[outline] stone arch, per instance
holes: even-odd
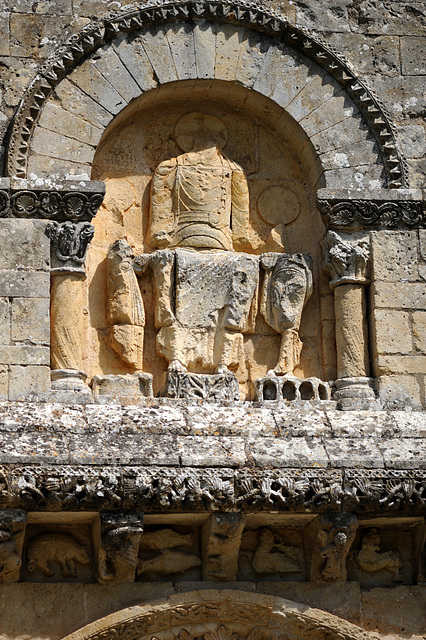
[[[112,614],[88,625],[67,636],[64,640],[150,640],[154,638],[164,640],[172,640],[176,638],[214,640],[235,640],[245,638],[255,638],[259,640],[310,638],[314,640],[373,640],[376,636],[332,614],[274,596],[230,590],[201,590],[194,592],[170,596],[167,600],[132,607]]]
[[[106,126],[129,104],[133,106],[147,91],[168,83],[218,80],[244,86],[269,99],[278,119],[284,112],[299,138],[300,154],[306,154],[318,186],[334,187],[343,183],[353,187],[406,187],[406,168],[395,142],[394,130],[388,116],[377,99],[354,74],[346,62],[323,41],[301,28],[293,26],[273,12],[268,12],[248,2],[222,0],[210,3],[170,2],[156,6],[151,3],[123,11],[91,24],[73,38],[45,63],[24,97],[12,127],[8,149],[7,171],[9,175],[23,178],[56,174],[84,175],[90,167],[94,152]]]

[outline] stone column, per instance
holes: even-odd
[[[52,222],[47,226],[47,233],[51,240],[51,366],[52,391],[69,391],[90,394],[90,388],[85,384],[86,374],[82,370],[84,342],[83,337],[83,315],[84,295],[83,282],[85,278],[85,260],[88,246],[94,234],[94,227],[87,222],[64,222],[60,223]]]
[[[334,292],[334,302],[336,326],[337,372],[336,381],[338,408],[345,410],[370,409],[375,406],[374,380],[369,377],[369,361],[365,287],[369,284],[366,273],[369,256],[369,245],[367,240],[343,239],[342,235],[330,230],[325,239],[325,268],[331,275],[330,287]]]

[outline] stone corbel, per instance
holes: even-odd
[[[238,558],[242,535],[245,523],[245,518],[238,513],[214,513],[203,526],[202,537],[203,572],[203,579],[217,581],[236,580],[238,569]]]
[[[0,511],[0,582],[18,582],[20,578],[20,570],[22,562],[22,552],[26,526],[27,515],[25,511],[17,510],[10,510],[6,511]]]
[[[340,233],[329,231],[325,239],[324,248],[325,257],[324,268],[331,276],[330,286],[334,293],[334,302],[336,326],[337,374],[336,381],[338,408],[345,410],[374,408],[375,404],[374,382],[369,376],[369,362],[365,288],[369,283],[367,276],[367,269],[370,253],[369,240],[365,238],[360,239],[345,237]]]
[[[140,540],[143,533],[143,512],[115,512],[103,511],[101,515],[101,542],[99,552],[99,564],[98,577],[100,583],[123,582],[134,582],[137,568]]]
[[[319,516],[318,521],[313,524],[317,528],[316,541],[313,545],[313,549],[310,566],[310,581],[339,582],[347,580],[346,560],[355,537],[358,526],[358,520],[355,514],[339,512],[341,513],[325,513]]]

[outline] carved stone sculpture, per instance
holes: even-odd
[[[84,264],[89,244],[94,234],[94,227],[87,222],[52,222],[47,225],[46,232],[51,240],[51,350],[52,388],[58,391],[76,391],[90,393],[84,382],[87,377],[83,371],[83,319],[84,295],[82,281],[85,276]]]
[[[17,582],[20,578],[20,570],[22,562],[22,550],[25,532],[26,520],[27,516],[25,511],[11,510],[0,512],[0,582]]]
[[[262,255],[261,262],[264,272],[264,277],[261,295],[260,310],[267,323],[281,335],[281,344],[277,365],[267,374],[292,374],[295,368],[299,364],[302,345],[299,336],[299,331],[303,308],[312,293],[313,284],[310,258],[301,254],[290,255],[270,253]]]
[[[392,550],[384,552],[380,552],[380,545],[381,541],[377,529],[372,529],[363,535],[361,548],[356,555],[357,564],[365,573],[375,573],[384,570],[392,572],[392,582],[401,582],[402,578],[400,574],[400,570],[402,566],[401,558],[398,552]]]
[[[176,158],[161,163],[155,170],[151,187],[151,200],[148,242],[156,251],[148,256],[140,256],[143,271],[149,265],[152,271],[156,295],[157,350],[169,363],[169,371],[174,371],[177,378],[188,369],[195,374],[225,373],[229,376],[229,368],[236,368],[243,357],[243,333],[250,329],[250,312],[257,287],[259,257],[235,252],[249,248],[248,241],[249,197],[247,183],[243,170],[225,156],[222,150],[227,138],[226,128],[218,118],[200,113],[193,113],[182,116],[175,128],[175,140],[184,153]],[[168,395],[175,395],[179,386],[179,397],[186,397],[185,385],[179,379],[169,386]],[[187,392],[191,398],[194,385],[190,384]],[[209,396],[207,388],[202,393]]]
[[[355,537],[358,524],[357,518],[354,514],[348,513],[330,513],[328,514],[323,514],[320,519],[317,544],[314,549],[313,558],[313,562],[311,570],[311,579],[316,580],[322,580],[327,582],[346,581],[347,577],[346,562],[348,554]]]
[[[125,240],[119,239],[110,246],[107,256],[107,286],[108,296],[107,319],[110,326],[109,343],[112,348],[126,364],[136,371],[141,371],[143,367],[143,347],[145,315],[142,297],[133,266],[134,252]]]
[[[367,240],[346,240],[337,232],[329,231],[325,240],[325,270],[332,275],[330,286],[334,291],[334,303],[336,322],[337,379],[336,384],[340,409],[372,408],[375,396],[369,376],[369,361],[365,288],[369,283],[366,273],[369,256],[369,248]]]
[[[55,573],[50,564],[56,562],[59,566],[60,572],[63,577],[76,577],[76,563],[86,565],[90,563],[90,557],[86,547],[78,542],[72,535],[64,533],[43,533],[36,536],[29,541],[27,548],[27,568],[29,572],[40,571],[46,576],[51,577]]]
[[[143,533],[143,514],[139,512],[124,513],[120,512],[101,512],[101,547],[99,557],[99,582],[134,582],[138,562],[138,557],[140,540]]]
[[[301,571],[300,558],[300,552],[299,548],[286,545],[269,529],[265,528],[259,531],[258,536],[258,544],[252,558],[252,565],[255,572],[259,574],[284,573],[296,573]]]
[[[192,553],[194,542],[192,534],[180,534],[171,529],[163,529],[157,531],[145,533],[141,538],[140,542],[141,546],[140,552],[142,555],[139,559],[137,570],[138,575],[149,573],[172,574],[177,574],[182,573],[190,569],[201,565],[201,560],[198,555]],[[151,557],[145,557],[144,551],[147,551]],[[159,552],[154,555],[151,552]]]
[[[211,516],[205,524],[203,528],[203,578],[206,580],[236,580],[238,569],[238,556],[245,519],[239,513],[216,513]]]

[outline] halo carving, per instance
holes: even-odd
[[[10,134],[7,159],[7,175],[26,178],[31,137],[43,106],[57,84],[80,63],[91,56],[95,51],[122,33],[134,32],[153,24],[199,20],[240,25],[266,33],[300,51],[321,66],[342,85],[360,110],[376,139],[383,159],[389,188],[408,187],[408,169],[404,158],[397,146],[395,132],[390,116],[380,102],[363,81],[358,79],[345,59],[323,39],[301,27],[293,25],[272,10],[265,10],[257,4],[244,0],[214,0],[210,2],[185,0],[165,1],[161,0],[128,8],[87,25],[79,34],[75,34],[46,61],[25,94],[17,113]]]
[[[267,595],[228,590],[205,590],[170,596],[168,600],[151,604],[132,607],[110,615],[103,619],[90,624],[67,636],[64,640],[156,640],[160,639],[165,640],[292,640],[308,638],[314,640],[377,640],[376,634],[370,633],[334,615],[281,598]]]

